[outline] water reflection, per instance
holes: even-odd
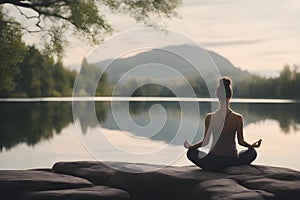
[[[79,120],[81,127],[83,133],[86,133],[88,128],[93,128],[99,125],[99,122],[105,122],[107,118],[107,115],[109,111],[109,102],[99,102],[95,103],[91,102],[86,102],[82,101],[84,102],[76,102],[75,106],[73,106],[73,112],[76,113],[80,113],[80,115],[78,114],[72,115],[77,117],[79,118],[74,120]],[[94,117],[95,113],[98,120],[99,121],[94,121]]]
[[[54,102],[50,103],[0,103],[0,120],[1,124],[0,129],[0,146],[1,152],[3,148],[9,149],[15,146],[20,143],[25,143],[30,146],[33,146],[39,142],[39,141],[52,138],[55,134],[59,134],[63,128],[73,121],[71,106],[71,103],[57,103]]]
[[[275,120],[278,122],[282,132],[286,134],[299,130],[300,120],[300,116],[299,109],[300,104],[299,103],[296,103],[292,104],[233,104],[232,107],[244,115],[244,120],[245,120],[247,124],[269,119]]]
[[[25,143],[29,146],[33,146],[41,141],[49,139],[60,133],[62,129],[69,124],[74,122],[72,112],[72,102],[54,102],[14,103],[2,102],[0,105],[0,120],[1,124],[0,129],[0,149],[10,149],[20,143]],[[264,120],[271,119],[278,121],[282,133],[287,134],[300,129],[300,121],[299,104],[255,104],[237,103],[231,105],[235,110],[243,114],[246,125]],[[196,141],[202,137],[203,123],[203,119],[206,113],[210,112],[213,105],[209,103],[199,103],[200,111],[200,115],[194,109],[187,109],[182,112],[178,102],[165,102],[161,104],[166,110],[168,118],[162,130],[150,139],[170,142],[178,130],[182,114],[187,117],[192,121],[200,120],[200,124]],[[87,135],[88,129],[98,126],[98,122],[104,128],[118,130],[119,128],[112,115],[110,108],[110,102],[96,102],[94,107],[90,104],[86,102],[81,102],[77,112],[83,113],[79,119],[74,119],[80,121],[82,131]],[[145,126],[150,123],[149,110],[152,105],[157,104],[157,102],[130,102],[129,107],[130,114],[134,122],[140,126]],[[124,103],[120,102],[118,111],[121,116],[124,109]],[[95,107],[98,121],[91,120]],[[141,136],[142,133],[135,133],[133,130],[132,133]],[[130,126],[128,126],[128,131],[131,131]],[[153,115],[159,118],[159,115]]]

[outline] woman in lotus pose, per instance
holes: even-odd
[[[261,146],[261,139],[251,144],[247,143],[244,139],[243,132],[243,119],[241,115],[233,111],[230,107],[229,102],[232,96],[232,87],[230,78],[225,77],[220,79],[219,80],[219,85],[216,90],[216,95],[219,100],[219,108],[215,112],[207,114],[205,120],[205,129],[204,140],[192,145],[185,140],[184,147],[188,149],[187,155],[188,159],[201,168],[209,170],[221,170],[230,166],[248,164],[255,160],[257,153],[255,149]],[[211,135],[213,138],[212,143],[208,154],[198,150],[198,148],[208,144]],[[239,153],[237,152],[235,140],[237,134],[238,143],[242,146],[247,147],[248,149]]]

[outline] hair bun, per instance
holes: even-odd
[[[219,86],[217,88],[216,93],[217,97],[221,100],[227,99],[232,97],[232,88],[231,86],[232,82],[230,78],[228,77],[223,77],[219,79]]]
[[[225,87],[229,87],[231,85],[231,81],[230,78],[224,77],[225,78],[221,78],[219,81],[221,82],[218,84],[222,85],[222,83]]]

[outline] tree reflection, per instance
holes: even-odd
[[[10,149],[19,144],[20,143],[25,143],[30,146],[34,146],[41,141],[50,139],[56,135],[54,134],[60,134],[63,129],[71,123],[73,123],[72,106],[72,102],[65,102],[61,103],[57,102],[33,102],[29,103],[0,103],[0,124],[1,122],[0,131],[0,149],[2,152],[3,148]],[[96,113],[100,121],[105,120],[107,112],[103,102],[99,104],[96,104]],[[82,120],[86,120],[87,127],[84,128],[95,126],[91,124],[88,117],[82,117]],[[82,112],[89,113],[84,106]]]
[[[274,120],[278,122],[282,132],[288,134],[288,133],[300,130],[300,111],[299,113],[300,103],[281,103],[283,104],[277,103],[272,104],[266,103],[232,103],[231,106],[233,109],[240,113],[244,116],[245,125],[256,123],[260,121],[268,120]],[[130,104],[130,111],[132,115],[139,115],[142,113],[149,112],[149,108],[156,102],[135,102]],[[203,120],[204,116],[209,112],[215,109],[216,104],[204,103],[199,103],[200,112],[201,120]],[[171,102],[167,103],[162,103],[166,110],[172,110],[172,113],[180,113],[180,107],[178,103]],[[195,111],[191,110],[189,112],[191,114]]]
[[[9,149],[20,143],[25,143],[32,146],[38,143],[39,141],[52,138],[55,134],[59,134],[63,128],[67,126],[72,120],[71,105],[70,103],[0,103],[0,110],[1,114],[0,119],[1,123],[0,130],[0,146],[1,152],[3,148]]]
[[[289,104],[233,104],[233,107],[237,110],[244,115],[245,121],[248,123],[254,123],[260,121],[269,119],[277,121],[282,131],[283,132],[287,134],[293,131],[295,131],[299,130],[300,121],[300,117],[299,108],[300,104],[296,103],[294,103]]]
[[[23,143],[32,146],[43,140],[50,139],[61,132],[64,128],[73,122],[72,103],[68,102],[59,103],[59,102],[42,102],[38,103],[0,103],[0,150],[12,148],[18,144]],[[278,121],[280,127],[283,133],[290,133],[299,130],[300,126],[300,115],[299,108],[300,104],[260,104],[232,103],[232,108],[244,116],[245,125],[269,119]],[[191,109],[182,111],[179,102],[165,102],[161,104],[167,112],[169,119],[166,123],[164,129],[158,134],[152,137],[153,140],[163,140],[169,142],[173,138],[180,123],[182,113],[192,120],[200,120],[200,122],[199,132],[203,132],[203,119],[207,113],[212,111],[212,104],[208,103],[199,103],[200,113],[200,119],[199,118],[199,113]],[[79,102],[76,112],[80,113],[79,117],[74,120],[79,120],[84,135],[88,132],[88,128],[93,128],[97,126],[101,123],[101,127],[118,130],[119,128],[113,119],[110,107],[110,102],[96,102],[94,105],[86,102]],[[159,102],[129,102],[129,111],[133,121],[140,125],[147,125],[149,122],[149,110],[152,105]],[[117,112],[124,112],[121,109]],[[95,112],[96,110],[96,121],[95,118]],[[120,108],[123,106],[121,102]],[[158,114],[156,117],[160,117]]]
[[[86,135],[88,128],[92,128],[96,127],[102,122],[106,121],[109,106],[109,102],[87,102],[81,101],[83,102],[75,102],[73,105],[73,115],[75,118],[75,120],[79,120],[82,132]]]

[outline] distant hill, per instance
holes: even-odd
[[[236,67],[227,59],[224,57],[212,51],[208,51],[209,54],[213,60],[220,71],[221,75],[223,76],[227,76],[231,77],[233,81],[237,81],[250,78],[254,75],[253,74],[249,72]]]
[[[108,76],[109,81],[115,83],[125,74],[131,70],[138,66],[144,66],[143,70],[136,71],[134,72],[130,72],[130,77],[137,79],[150,79],[154,80],[158,79],[171,80],[173,81],[175,77],[171,74],[164,70],[159,71],[157,70],[151,70],[151,67],[158,64],[163,65],[170,67],[178,72],[187,78],[200,77],[199,70],[203,76],[207,76],[211,80],[216,81],[219,77],[212,69],[211,71],[212,65],[208,61],[208,57],[204,54],[198,55],[194,52],[200,51],[198,47],[187,45],[181,45],[179,46],[174,46],[164,47],[165,50],[155,49],[145,52],[139,53],[133,56],[125,58],[121,58],[113,60],[106,60],[96,63],[95,65],[103,69],[105,66],[109,64],[109,67],[105,70]],[[207,52],[216,65],[222,77],[223,76],[230,76],[235,82],[242,79],[249,78],[253,75],[247,71],[242,70],[234,66],[229,60],[218,54],[212,51],[207,51]],[[182,52],[189,55],[198,56],[197,59],[201,60],[199,66],[195,66],[198,68],[198,71],[187,61],[183,58],[170,52]]]
[[[81,72],[86,71],[82,74],[83,86],[82,91],[90,95],[97,91],[108,91],[107,93],[99,92],[99,96],[107,96],[111,95],[118,96],[158,96],[165,97],[169,96],[192,97],[213,97],[218,80],[221,76],[229,76],[233,81],[234,97],[241,98],[287,98],[298,99],[299,95],[300,73],[294,70],[289,66],[285,66],[283,70],[274,78],[263,77],[258,75],[241,69],[235,66],[226,58],[212,51],[203,51],[199,47],[186,45],[179,45],[177,46],[169,46],[159,49],[152,49],[143,52],[139,51],[133,52],[117,59],[111,59],[105,60],[95,63],[89,63],[85,59],[87,68],[81,68]],[[100,71],[99,68],[106,73],[99,82],[98,74]],[[80,87],[78,91],[82,92]]]

